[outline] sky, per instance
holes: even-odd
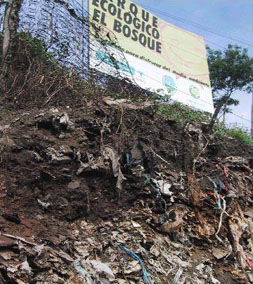
[[[201,36],[205,39],[207,45],[214,49],[222,49],[226,48],[228,44],[236,44],[248,49],[249,55],[253,57],[253,0],[134,0],[135,3],[143,7],[164,20],[170,23]],[[232,108],[233,114],[227,115],[226,122],[229,125],[233,124],[250,129],[251,123],[251,107],[252,95],[241,92],[237,92],[232,96],[240,101],[240,105]]]
[[[249,55],[253,57],[253,0],[131,0],[167,22],[203,37],[207,45],[214,49],[224,50],[230,44],[235,44],[248,49]],[[253,99],[253,95],[239,91],[233,94],[233,98],[238,99],[241,103],[237,106],[231,107],[233,114],[226,115],[226,122],[227,126],[235,126],[242,127],[250,131],[251,125],[251,106]]]

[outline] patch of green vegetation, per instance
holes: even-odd
[[[175,120],[179,125],[184,126],[188,122],[193,122],[199,124],[209,124],[211,120],[211,114],[203,112],[192,109],[189,107],[177,102],[171,102],[170,99],[166,98],[166,103],[163,101],[161,96],[155,94],[151,96],[151,98],[155,104],[153,111],[166,119]],[[247,132],[246,130],[239,127],[227,128],[220,124],[216,124],[215,131],[214,133],[216,137],[229,137],[237,139],[247,146],[253,146],[253,140]]]
[[[229,128],[222,127],[220,126],[216,126],[216,128],[215,135],[218,137],[231,137],[237,139],[243,143],[244,144],[249,146],[253,146],[253,140],[247,132],[243,129],[239,127]]]
[[[32,36],[28,33],[24,32],[20,32],[22,33],[19,33],[19,41],[24,42],[24,46],[26,47],[28,52],[31,57],[39,57],[41,60],[46,61],[51,61],[53,58],[53,54],[48,52],[46,48],[46,45],[40,40]]]
[[[161,103],[158,99],[156,102],[156,113],[167,119],[174,120],[181,126],[186,125],[184,124],[188,122],[203,123],[208,123],[210,120],[210,114],[208,113],[203,112],[195,110],[182,104],[177,102],[173,102],[173,103],[166,99],[167,103]]]

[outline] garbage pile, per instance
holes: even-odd
[[[252,150],[231,139],[209,139],[199,125],[187,124],[182,128],[173,121],[166,120],[153,114],[149,105],[135,105],[126,101],[107,100],[95,105],[91,102],[84,108],[74,109],[66,108],[21,111],[2,119],[0,129],[0,260],[0,283],[34,283],[107,284],[162,283],[185,284],[253,283],[253,200]]]

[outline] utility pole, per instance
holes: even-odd
[[[251,138],[253,138],[253,89],[252,91],[252,97],[251,112]]]

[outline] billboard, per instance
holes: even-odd
[[[90,67],[97,69],[114,76],[113,64],[117,63],[120,75],[143,88],[162,95],[170,96],[172,100],[178,101],[198,109],[213,113],[213,103],[210,85],[208,68],[205,45],[203,38],[168,23],[160,19],[134,3],[127,0],[89,0],[89,11],[90,19],[93,24],[91,26],[90,39],[95,47],[90,52]],[[103,38],[95,36],[98,30],[103,30]],[[119,51],[123,53],[125,60],[119,57]],[[103,52],[105,44],[108,52]]]

